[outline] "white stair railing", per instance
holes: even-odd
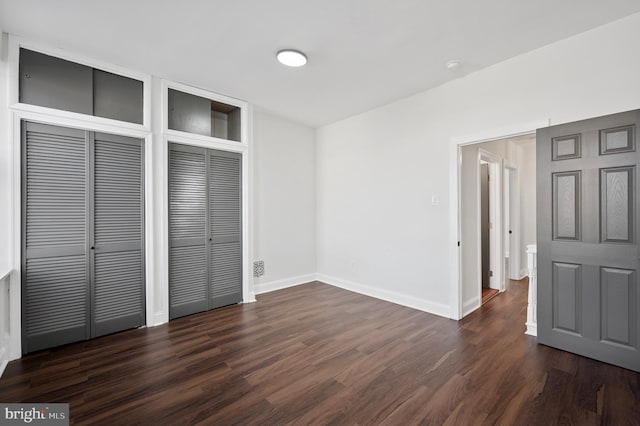
[[[528,289],[528,303],[526,329],[525,334],[537,336],[537,246],[534,244],[530,245],[527,245],[527,262],[529,282]]]

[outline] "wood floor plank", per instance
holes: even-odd
[[[533,424],[640,424],[640,374],[537,344],[536,339],[525,335],[527,281],[510,281],[506,290],[461,321],[453,321],[315,282],[258,296],[258,303],[231,306],[178,319],[159,327],[133,330],[31,354],[9,364],[0,382],[0,402],[70,402],[72,424],[165,424],[180,425],[363,424],[408,425],[419,424]]]

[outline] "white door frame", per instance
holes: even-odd
[[[509,219],[509,228],[512,232],[508,239],[509,263],[509,270],[505,271],[505,275],[506,279],[519,280],[520,278],[521,250],[520,245],[521,232],[520,231],[520,170],[516,165],[509,161],[505,161],[504,169],[509,171],[509,177],[505,179],[504,186],[507,187],[507,179],[509,179],[508,190],[505,188],[505,216],[508,208]],[[508,201],[507,198],[507,190],[508,192]]]
[[[452,214],[450,215],[449,230],[450,241],[449,246],[450,298],[451,311],[450,318],[458,320],[462,318],[462,296],[460,239],[461,235],[461,201],[460,197],[461,147],[465,145],[474,144],[512,137],[528,135],[534,133],[538,128],[547,127],[550,122],[549,118],[491,130],[474,134],[452,137],[450,141],[449,152],[449,210]]]

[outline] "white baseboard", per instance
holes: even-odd
[[[526,328],[525,334],[538,337],[537,336],[537,324],[529,323],[526,324],[527,330]]]
[[[446,305],[387,290],[381,289],[366,285],[319,273],[317,279],[324,283],[350,291],[379,299],[447,318],[451,318],[451,307]]]
[[[146,326],[154,327],[168,322],[168,316],[164,313],[166,312],[157,312],[154,316],[154,322],[152,325],[148,325]]]
[[[254,284],[254,288],[255,294],[261,294],[291,287],[303,284],[317,280],[317,274],[312,274],[304,275],[278,280],[262,283],[258,283]]]
[[[520,276],[519,280],[521,280],[528,276],[528,270],[525,268],[524,268],[520,270]]]
[[[473,298],[473,299],[467,301],[463,303],[462,310],[462,317],[464,317],[469,314],[481,307],[481,302],[477,298]]]
[[[248,300],[242,302],[245,303],[253,303],[257,302],[256,295],[255,291],[250,291],[249,293]]]

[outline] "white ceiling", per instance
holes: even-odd
[[[0,0],[0,28],[8,32],[105,61],[242,99],[280,115],[315,127],[330,123],[441,84],[456,77],[443,66],[450,58],[463,60],[463,73],[472,72],[528,51],[640,11],[640,0],[267,0],[25,0]],[[303,50],[310,58],[306,67],[294,69],[281,66],[275,59],[275,52],[284,47]]]

